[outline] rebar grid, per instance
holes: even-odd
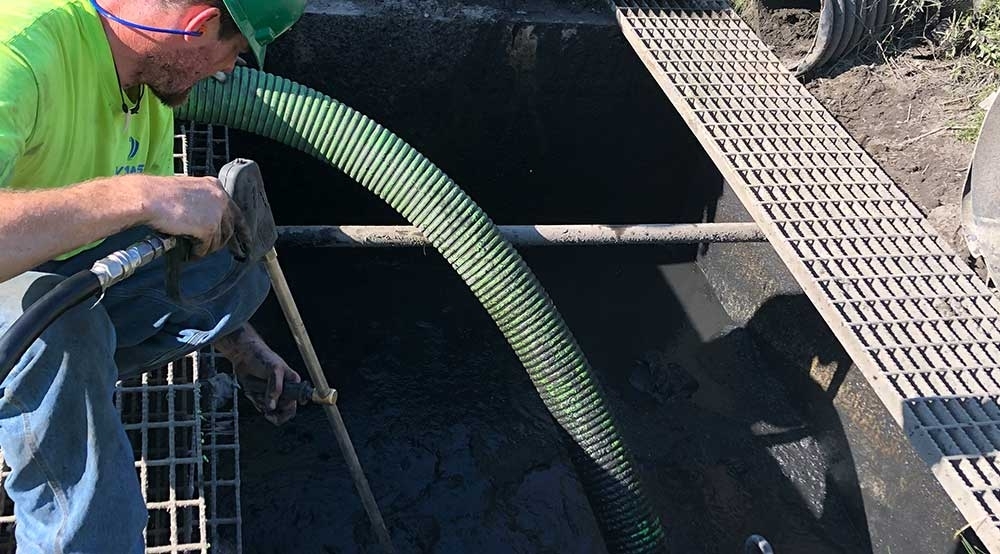
[[[136,458],[135,466],[142,493],[149,513],[149,519],[144,534],[147,554],[161,553],[208,552],[206,497],[203,490],[202,471],[210,471],[202,456],[202,419],[199,369],[201,354],[195,353],[164,367],[118,383],[115,392],[115,403]],[[0,552],[15,552],[13,506],[4,489],[0,489]],[[0,483],[9,475],[10,470],[4,462],[0,471]],[[213,411],[207,418],[218,417]]]
[[[236,550],[227,550],[226,554],[242,554],[241,482],[240,469],[239,414],[237,397],[239,393],[236,382],[220,371],[221,367],[229,362],[211,350],[207,350],[202,357],[202,367],[206,374],[212,375],[213,393],[202,401],[208,404],[202,412],[205,416],[202,427],[203,453],[207,462],[204,477],[204,485],[209,513],[207,519],[209,535],[215,544],[225,544]],[[217,402],[232,399],[225,410],[216,409]]]
[[[175,146],[175,173],[193,176],[217,176],[220,168],[230,161],[229,136],[227,127],[187,123],[179,123]]]
[[[14,537],[14,530],[15,520],[13,503],[7,495],[5,488],[0,487],[0,554],[14,554],[16,550],[16,545]],[[11,470],[3,458],[2,452],[0,452],[0,483],[4,482],[11,472]]]
[[[145,536],[147,553],[208,552],[205,498],[201,480],[202,450],[200,432],[201,410],[199,379],[200,356],[194,354],[169,364],[164,368],[119,383],[116,392],[116,400],[127,435],[137,456],[136,466],[149,515]]]
[[[680,113],[898,423],[991,552],[1000,552],[1000,467],[995,457],[1000,448],[1000,304],[983,283],[948,247],[905,194],[817,100],[782,65],[748,25],[723,0],[661,1],[617,0],[617,16],[625,36]]]
[[[208,535],[216,553],[224,548],[226,554],[242,554],[242,529],[240,485],[237,384],[220,372],[221,366],[228,363],[210,348],[200,354],[203,382],[210,382],[212,393],[203,399],[202,443],[204,492],[208,511],[206,522]],[[217,176],[220,168],[230,161],[229,135],[227,127],[178,122],[178,158],[177,171],[190,176]]]

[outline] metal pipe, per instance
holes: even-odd
[[[272,248],[265,256],[265,265],[273,286],[274,291],[297,344],[317,393],[321,397],[332,397],[333,392],[328,383],[277,258],[276,250]],[[388,531],[337,406],[331,402],[323,405],[341,450],[378,540],[385,553],[395,553]]]
[[[720,242],[728,243],[747,242],[767,242],[756,223],[697,223],[693,224],[570,225],[500,226],[501,234],[514,245],[523,246],[620,245],[686,244]],[[284,246],[333,247],[413,247],[430,246],[430,242],[414,227],[404,226],[279,226],[279,241]]]

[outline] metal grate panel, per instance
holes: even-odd
[[[16,543],[14,537],[14,528],[15,524],[14,509],[13,503],[6,493],[6,489],[0,486],[0,554],[14,554],[16,550]],[[0,452],[0,484],[10,475],[11,470],[3,458],[2,452]]]
[[[203,400],[204,415],[202,430],[204,473],[202,477],[208,513],[206,522],[208,535],[211,539],[212,552],[224,554],[242,554],[242,524],[240,498],[240,483],[237,384],[220,370],[227,361],[215,353],[213,349],[208,349],[200,355],[203,382],[209,384],[213,393]],[[217,176],[220,168],[230,160],[228,127],[179,122],[177,127],[175,169],[178,174],[197,176]]]
[[[1000,394],[1000,303],[936,233],[917,208],[823,106],[782,65],[748,25],[722,0],[694,0],[689,2],[617,0],[616,13],[625,36],[673,103],[888,409],[991,552],[1000,553],[1000,407],[996,404]]]
[[[203,485],[207,508],[207,531],[214,554],[239,554],[243,552],[240,494],[240,456],[238,418],[237,384],[227,374],[220,371],[227,362],[210,348],[200,354],[202,382],[210,385],[211,394],[204,395],[202,405],[204,417],[202,423]],[[228,127],[178,122],[175,171],[180,174],[196,176],[217,176],[220,168],[230,160],[229,136]]]

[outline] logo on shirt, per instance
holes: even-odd
[[[140,164],[136,165],[126,164],[115,168],[115,176],[143,173],[145,169],[145,164]],[[132,161],[138,155],[140,147],[140,142],[133,137],[129,137],[129,146],[128,161]]]

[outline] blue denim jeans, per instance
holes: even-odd
[[[109,290],[98,306],[90,302],[68,311],[43,333],[0,386],[0,447],[12,471],[4,485],[15,504],[17,552],[120,554],[143,553],[142,533],[148,518],[134,467],[134,455],[113,402],[115,380],[139,374],[198,349],[235,330],[251,317],[269,292],[269,281],[261,264],[239,264],[224,250],[186,266],[181,278],[182,303],[175,302],[165,293],[163,259]],[[144,237],[149,230],[139,228],[116,235],[98,247],[64,262],[52,262],[0,284],[0,333],[4,330],[33,302],[67,276],[90,267],[95,260]]]

